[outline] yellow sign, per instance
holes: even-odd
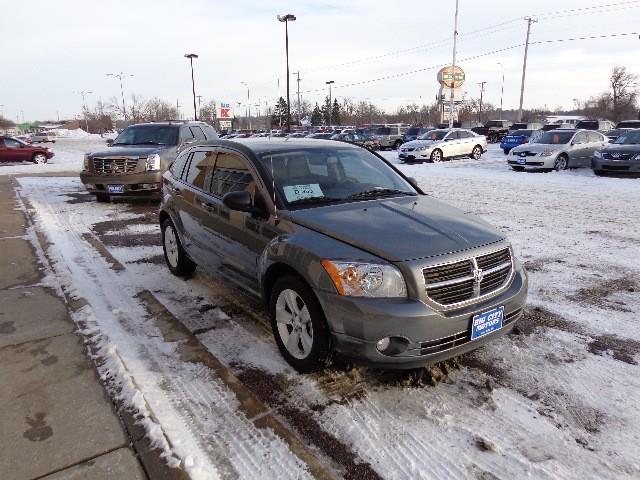
[[[461,67],[456,66],[454,70],[451,66],[446,66],[448,67],[444,67],[438,72],[437,77],[439,83],[447,88],[457,88],[461,87],[464,83],[465,79],[465,74]]]

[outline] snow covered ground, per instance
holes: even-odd
[[[20,178],[20,193],[33,208],[36,227],[49,239],[48,255],[53,261],[49,279],[89,302],[76,316],[91,325],[87,335],[98,335],[112,374],[127,386],[125,399],[139,408],[147,429],[164,449],[169,460],[186,466],[193,478],[306,478],[309,468],[270,429],[257,429],[237,407],[237,399],[207,368],[182,361],[178,344],[166,340],[150,320],[136,295],[149,289],[205,346],[302,438],[328,467],[346,478],[431,479],[455,478],[505,479],[529,477],[537,479],[640,478],[640,417],[638,413],[640,342],[637,320],[640,307],[640,229],[635,205],[640,204],[640,179],[597,178],[588,170],[545,173],[515,173],[506,167],[502,153],[493,145],[481,161],[459,160],[438,165],[400,165],[426,192],[487,219],[507,234],[531,275],[527,312],[514,333],[458,360],[417,373],[383,373],[338,362],[319,374],[300,376],[282,360],[266,326],[265,312],[255,303],[201,272],[187,282],[172,277],[163,263],[155,205],[122,203],[105,205],[95,203],[84,192],[77,178]],[[117,271],[86,240],[86,235],[96,236],[125,268]],[[382,153],[396,163],[396,152]]]

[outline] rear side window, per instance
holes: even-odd
[[[181,142],[183,142],[195,138],[195,136],[188,127],[187,127],[180,129],[180,138]]]
[[[211,184],[211,180],[216,161],[216,153],[209,151],[197,151],[192,154],[191,161],[187,172],[185,181],[193,186],[202,190],[209,190],[209,185]]]
[[[213,175],[211,186],[211,193],[221,197],[230,192],[237,191],[249,191],[253,197],[255,189],[255,183],[245,161],[237,155],[229,153],[220,153],[218,157]]]
[[[187,151],[180,154],[172,164],[170,170],[174,178],[181,179],[185,165],[189,157],[190,153]]]
[[[599,133],[595,132],[589,132],[588,135],[588,140],[590,143],[594,143],[603,141],[603,138]]]
[[[193,126],[191,127],[190,128],[191,132],[196,140],[202,141],[206,141],[206,137],[202,129],[198,126]]]

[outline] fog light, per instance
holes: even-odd
[[[381,339],[376,343],[376,349],[377,347],[378,351],[383,352],[389,347],[390,343],[390,337],[386,337]]]

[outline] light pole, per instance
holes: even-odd
[[[119,74],[108,73],[105,75],[110,76],[116,78],[119,80],[120,84],[121,95],[123,107],[123,114],[125,122],[127,120],[127,116],[125,103],[125,99],[123,91],[123,82],[122,84],[123,79],[128,77],[132,77],[135,75],[131,74],[126,74],[122,72],[118,73]]]
[[[450,96],[450,109],[449,128],[453,128],[454,101],[455,79],[456,58],[457,48],[457,39],[458,33],[457,28],[458,22],[459,2],[460,1],[456,0],[454,27],[453,47],[452,70],[452,74]]]
[[[336,83],[332,80],[324,82],[329,86],[329,104],[328,108],[329,118],[329,126],[331,125],[332,115],[332,89],[331,85]]]
[[[480,100],[479,104],[478,121],[480,123],[482,122],[481,118],[483,99],[484,87],[487,82],[483,81],[477,84],[480,86]]]
[[[530,17],[524,17],[527,22],[527,31],[526,36],[524,56],[522,72],[521,87],[519,106],[517,122],[522,122],[523,110],[523,102],[525,81],[528,51],[530,35],[531,25],[532,23],[536,23],[538,21]]]
[[[504,71],[504,67],[502,63],[501,62],[497,62],[500,66],[502,69],[502,82],[501,87],[500,108],[500,120],[502,120],[503,112],[503,104],[504,86],[505,78]]]
[[[288,44],[289,46],[288,37],[288,22],[292,21],[296,21],[296,16],[292,14],[287,14],[283,15],[278,15],[277,18],[280,22],[285,22],[285,38],[286,58],[287,98],[287,132],[290,133],[290,125],[291,121],[290,114],[290,90],[289,88],[290,84],[289,61]]]
[[[193,53],[189,53],[184,55],[185,58],[189,58],[190,62],[191,72],[192,84],[193,102],[194,116],[194,120],[197,121],[197,110],[196,103],[195,84],[194,79],[193,60],[194,58],[198,58],[198,55]]]
[[[88,133],[88,121],[86,113],[86,95],[94,93],[91,91],[82,90],[80,91],[72,92],[81,95],[82,99],[82,106],[83,114],[85,118],[85,125],[87,133]]]
[[[251,119],[251,111],[250,96],[250,92],[249,85],[245,82],[239,82],[247,87],[247,98],[248,112],[248,116],[249,130],[253,129],[252,128]]]

